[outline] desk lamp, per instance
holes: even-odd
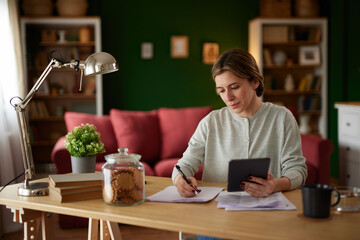
[[[25,115],[25,111],[26,107],[47,77],[53,68],[58,68],[69,67],[81,72],[80,81],[80,92],[82,87],[82,81],[83,75],[88,76],[113,72],[118,70],[118,64],[113,56],[104,52],[100,52],[90,55],[85,62],[78,60],[71,60],[70,63],[62,63],[64,61],[52,58],[50,62],[32,88],[23,100],[18,96],[11,98],[10,103],[16,111],[19,131],[23,161],[25,173],[25,179],[22,185],[18,189],[18,195],[25,196],[42,196],[48,194],[48,182],[34,182],[30,183],[30,181],[35,175],[35,167],[33,159],[30,140],[28,127]],[[18,99],[20,102],[16,103],[12,103],[14,99]]]

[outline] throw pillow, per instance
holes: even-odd
[[[141,161],[148,162],[153,162],[159,160],[160,152],[160,137],[158,117],[156,110],[150,111],[129,111],[114,109],[110,109],[110,116],[113,127],[119,148],[128,148],[130,153],[134,153],[142,155]]]
[[[207,106],[205,107],[197,107],[181,108],[177,109],[173,108],[160,108],[158,111],[160,127],[162,136],[161,159],[181,157],[183,153],[186,149],[189,141],[191,137],[195,131],[199,122],[203,118],[212,111],[212,107]]]

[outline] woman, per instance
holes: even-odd
[[[197,183],[194,177],[200,166],[204,165],[202,180],[216,182],[227,182],[228,162],[232,159],[259,158],[266,157],[270,158],[269,174],[267,179],[253,177],[249,180],[259,183],[243,182],[241,185],[244,190],[253,196],[260,197],[265,197],[274,192],[296,189],[304,184],[307,176],[307,170],[301,148],[301,138],[297,123],[291,112],[284,107],[262,102],[261,98],[264,88],[263,78],[259,71],[255,59],[246,51],[239,49],[234,49],[223,53],[217,60],[212,69],[212,76],[216,85],[216,90],[227,107],[213,111],[202,120],[195,131],[183,156],[178,162],[181,169],[191,182],[194,187],[192,187],[180,176],[175,168],[172,175],[173,181],[178,191],[182,196],[189,197],[194,196]]]

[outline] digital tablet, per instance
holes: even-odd
[[[255,159],[237,159],[229,161],[228,181],[227,192],[242,191],[244,190],[240,187],[241,182],[245,181],[252,182],[247,179],[251,176],[267,179],[268,172],[269,168],[270,158],[257,158]]]

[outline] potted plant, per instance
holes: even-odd
[[[105,152],[104,145],[100,138],[100,133],[96,131],[96,127],[94,125],[86,123],[76,127],[70,132],[66,134],[65,146],[71,156],[72,172],[75,173],[82,173],[93,172],[95,171],[96,155]]]

